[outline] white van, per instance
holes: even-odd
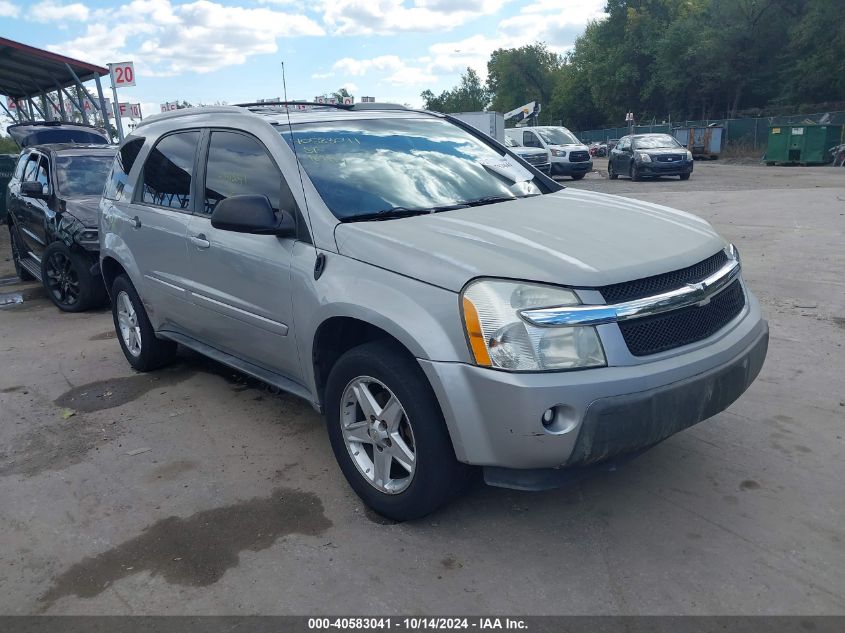
[[[588,148],[577,139],[574,134],[564,127],[558,126],[539,126],[527,128],[511,128],[506,130],[506,135],[526,147],[537,147],[548,151],[551,164],[551,175],[571,176],[575,180],[579,180],[592,170],[593,164]]]

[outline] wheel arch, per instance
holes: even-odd
[[[396,334],[366,319],[352,316],[334,315],[323,320],[315,331],[312,343],[310,361],[318,401],[322,404],[327,380],[333,366],[342,355],[353,348],[366,343],[378,340],[390,341],[403,350],[413,359],[417,356],[408,345],[401,340],[406,336]]]
[[[111,289],[115,279],[122,274],[127,274],[127,271],[114,257],[106,256],[101,259],[100,267],[107,292],[111,295]]]

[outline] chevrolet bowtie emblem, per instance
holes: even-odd
[[[687,288],[688,288],[694,291],[698,294],[704,294],[707,288],[707,283],[703,282],[691,283],[686,284]],[[696,304],[700,307],[707,305],[710,301],[710,296],[705,296]]]

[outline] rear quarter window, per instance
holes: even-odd
[[[104,191],[104,197],[113,200],[120,200],[124,198],[131,199],[133,187],[129,180],[129,176],[136,159],[144,144],[145,138],[135,138],[125,143],[116,154]]]

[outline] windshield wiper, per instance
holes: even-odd
[[[515,200],[525,196],[489,196],[465,202],[464,205],[472,207]]]
[[[378,220],[383,220],[422,215],[444,211],[466,208],[468,203],[444,205],[426,208],[408,208],[399,206],[374,212],[355,215],[341,218],[341,222],[352,222]]]

